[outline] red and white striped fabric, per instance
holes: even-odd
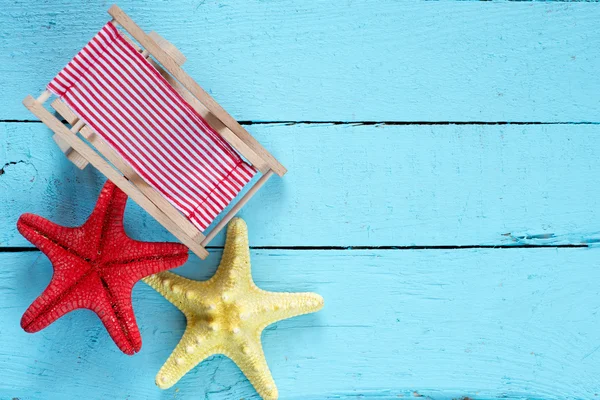
[[[204,230],[231,201],[257,171],[244,161],[219,135],[166,81],[160,74],[122,35],[112,23],[107,23],[102,29],[47,86],[49,90],[58,96],[75,111],[77,115],[113,147],[135,170],[142,177],[188,218],[199,229]]]

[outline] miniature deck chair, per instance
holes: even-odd
[[[287,170],[270,154],[232,117],[181,68],[186,59],[176,48],[154,32],[147,34],[118,7],[114,4],[108,11],[112,18],[48,85],[46,90],[36,99],[28,95],[22,103],[55,133],[54,140],[71,161],[81,169],[90,163],[122,190],[203,260],[208,254],[205,247],[251,197],[274,173],[282,177]],[[263,174],[206,236],[203,232],[240,192],[258,171]],[[69,124],[70,128],[43,106],[52,94],[59,96],[50,105]],[[135,41],[120,31],[117,26],[122,27]]]

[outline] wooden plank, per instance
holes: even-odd
[[[256,138],[273,150],[293,172],[283,180],[270,180],[241,211],[240,215],[257,228],[251,231],[251,242],[256,246],[373,246],[546,244],[593,243],[600,240],[600,199],[596,180],[600,172],[600,125],[502,126],[349,126],[307,125],[256,125]],[[0,168],[7,162],[20,162],[7,166],[0,182],[0,226],[12,226],[22,212],[38,213],[64,224],[78,224],[85,220],[105,179],[92,171],[76,172],[49,139],[47,129],[40,124],[0,123]],[[174,240],[147,213],[130,203],[126,216],[130,233],[143,240]],[[0,230],[0,246],[28,246],[27,242],[13,229]],[[220,234],[210,245],[221,245],[223,240]]]
[[[121,0],[117,4],[144,27],[160,32],[187,55],[186,71],[229,112],[239,120],[278,121],[320,120],[355,121],[373,120],[432,121],[600,121],[600,80],[599,67],[600,37],[597,33],[600,3],[525,2],[410,2],[359,0],[348,2],[308,2],[300,0],[282,0],[275,3],[251,0],[225,8],[222,2],[177,1],[175,8],[171,2],[149,2],[142,4],[134,0]],[[25,92],[37,93],[107,21],[106,11],[110,3],[75,0],[36,3],[35,9],[7,1],[0,16],[0,34],[11,39],[0,41],[0,53],[6,56],[0,67],[0,85],[6,98],[21,98]],[[14,100],[0,107],[0,119],[29,119],[30,115]],[[72,14],[73,9],[86,9],[76,19]],[[15,27],[27,27],[14,34]]]
[[[145,50],[149,51],[156,60],[188,90],[216,117],[243,140],[251,135],[203,89],[154,41],[148,37],[140,27],[124,12],[118,6],[112,5],[108,12],[132,37],[136,39]],[[254,146],[253,150],[261,155],[262,158],[277,175],[283,176],[287,170],[275,158],[256,142]],[[245,142],[250,145],[248,141]]]
[[[47,110],[31,96],[27,96],[22,103],[43,122],[89,162],[104,175],[128,195],[133,200],[143,208],[163,226],[183,243],[193,252],[202,258],[208,255],[205,249],[197,242],[193,240],[176,224],[147,198],[141,193],[126,178],[113,168],[100,156],[92,149],[90,148],[67,128]]]
[[[151,31],[146,35],[157,43],[156,44],[160,47],[180,66],[184,64],[188,60],[179,49],[156,32],[155,31]],[[135,49],[143,53],[144,57],[148,58],[149,54],[146,49],[142,51],[139,45],[128,35],[124,35],[125,40],[132,45]]]
[[[316,291],[324,296],[326,306],[318,313],[278,322],[263,333],[263,347],[282,399],[372,399],[412,398],[418,395],[434,399],[593,399],[598,392],[600,371],[600,319],[598,293],[600,248],[588,249],[489,249],[409,251],[292,251],[270,250],[252,251],[253,277],[259,287],[275,291]],[[27,334],[20,329],[18,322],[23,311],[48,283],[52,269],[45,256],[35,253],[0,253],[0,312],[5,323],[0,333],[0,341],[12,344],[1,349],[0,368],[3,372],[1,398],[42,398],[49,400],[69,398],[102,399],[162,399],[166,398],[255,399],[256,393],[233,363],[222,357],[214,357],[194,369],[174,387],[166,392],[154,387],[154,376],[183,333],[186,317],[154,291],[140,282],[133,291],[133,303],[143,339],[142,351],[133,357],[122,356],[92,312],[78,311],[66,315],[41,333]],[[194,257],[176,272],[195,279],[207,279],[214,271],[221,255],[213,252],[201,263]],[[250,232],[260,226],[250,225]]]

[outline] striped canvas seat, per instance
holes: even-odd
[[[111,23],[107,23],[101,30],[48,85],[48,89],[59,97],[77,113],[79,118],[85,122],[133,167],[137,173],[189,219],[199,230],[204,230],[252,178],[256,171],[251,165],[247,164],[193,108],[170,86],[153,65],[136,50]]]

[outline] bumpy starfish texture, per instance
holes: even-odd
[[[183,336],[175,349],[157,375],[156,384],[163,389],[171,387],[190,370],[209,356],[216,354],[223,354],[234,361],[264,399],[278,399],[278,392],[267,364],[261,345],[261,333],[265,327],[277,321],[320,310],[323,305],[323,298],[316,293],[285,293],[269,292],[259,289],[254,283],[251,276],[250,255],[246,223],[238,218],[229,223],[225,248],[219,268],[213,277],[207,281],[194,281],[169,272],[164,272],[145,278],[144,281],[160,293],[183,312],[187,320],[187,326]]]
[[[123,218],[127,196],[111,182],[107,181],[102,190],[95,208],[88,219],[82,226],[73,228],[60,226],[36,215],[24,213],[19,219],[17,225],[19,232],[49,258],[54,268],[53,276],[47,288],[31,305],[25,312],[21,321],[22,328],[28,332],[36,332],[46,327],[66,313],[79,308],[88,308],[96,313],[119,348],[130,356],[141,349],[141,337],[135,319],[131,302],[131,294],[134,284],[143,277],[182,265],[188,258],[188,248],[179,243],[157,243],[136,241],[126,235],[123,225]]]

